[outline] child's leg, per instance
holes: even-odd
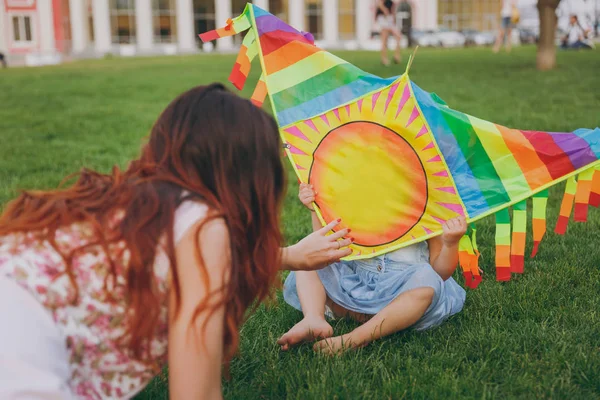
[[[360,323],[364,323],[373,317],[374,315],[370,314],[360,313],[354,311],[348,310],[334,302],[329,298],[327,298],[327,304],[332,312],[336,318],[349,318],[355,321]]]
[[[432,302],[435,293],[433,288],[427,287],[421,287],[401,294],[382,310],[365,323],[348,334],[319,341],[315,345],[313,349],[332,354],[348,348],[352,348],[361,346],[373,340],[381,338],[407,328],[416,323],[424,314]]]
[[[282,350],[287,350],[289,347],[307,340],[330,337],[333,333],[333,329],[326,321],[324,316],[327,297],[322,283],[316,271],[298,271],[296,274],[296,287],[302,308],[304,318],[292,328],[277,341]]]

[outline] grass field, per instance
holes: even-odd
[[[281,301],[259,309],[242,328],[240,354],[231,365],[232,379],[223,384],[226,399],[298,399],[467,398],[487,399],[525,398],[587,399],[600,398],[600,252],[600,211],[593,209],[587,224],[570,223],[567,236],[547,235],[535,260],[526,262],[525,274],[503,284],[494,281],[493,220],[479,222],[479,245],[486,277],[478,289],[468,292],[464,311],[436,329],[424,333],[404,332],[374,343],[361,350],[332,359],[314,355],[309,344],[282,354],[274,341],[302,316]],[[53,188],[67,174],[85,165],[104,171],[136,155],[142,140],[161,110],[179,93],[195,85],[227,80],[234,56],[204,56],[86,61],[57,67],[0,70],[0,204],[13,197],[19,188]],[[411,79],[425,90],[434,91],[453,108],[514,128],[561,131],[600,126],[600,53],[559,53],[557,70],[541,74],[534,69],[535,57],[534,48],[520,48],[509,54],[492,55],[488,50],[420,50],[411,70]],[[297,200],[297,184],[291,175],[283,219],[286,238],[292,243],[310,232],[309,217]],[[341,56],[369,71],[384,76],[402,74],[403,69],[382,68],[375,53],[353,52]],[[160,376],[138,398],[165,400],[168,396],[166,376]],[[554,228],[563,185],[553,189],[548,212],[549,228]],[[337,334],[348,332],[354,325],[349,321],[336,321],[333,326]],[[254,83],[259,72],[256,66],[249,81]],[[248,96],[252,89],[250,84],[243,93]]]

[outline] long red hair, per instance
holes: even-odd
[[[285,188],[285,174],[281,160],[281,144],[276,123],[273,118],[244,99],[229,92],[220,84],[194,88],[178,97],[165,109],[156,122],[139,158],[133,161],[124,172],[115,166],[109,175],[85,169],[80,172],[75,183],[68,187],[50,191],[23,192],[18,198],[9,203],[0,218],[0,236],[17,232],[36,232],[41,239],[48,240],[63,257],[71,282],[77,286],[71,265],[74,255],[90,246],[101,246],[109,257],[109,244],[124,241],[131,256],[125,271],[127,295],[127,328],[123,343],[135,358],[144,361],[150,357],[148,345],[156,333],[160,310],[166,299],[157,294],[153,265],[162,236],[166,238],[165,252],[171,264],[172,285],[179,309],[180,287],[176,264],[173,228],[175,210],[185,200],[198,200],[208,205],[210,212],[206,221],[223,217],[228,229],[231,249],[231,270],[227,272],[226,284],[219,292],[208,295],[197,308],[196,314],[224,305],[226,309],[224,337],[225,362],[229,361],[236,351],[239,343],[239,329],[248,308],[266,298],[275,282],[280,263],[280,247],[282,243],[279,216]],[[78,222],[90,223],[94,228],[96,241],[66,253],[60,251],[54,240],[57,229]],[[124,211],[124,217],[116,228],[109,229],[111,219],[118,210]],[[117,260],[111,259],[111,272],[106,281],[117,282]],[[196,248],[203,274],[207,276],[200,254],[211,250]],[[216,295],[221,299],[217,304],[208,297]],[[195,233],[200,233],[202,223]]]

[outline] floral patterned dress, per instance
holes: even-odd
[[[118,342],[124,331],[126,312],[126,286],[125,275],[129,253],[123,242],[110,245],[109,251],[117,269],[117,281],[108,285],[111,294],[118,301],[108,301],[104,289],[105,280],[110,268],[106,253],[98,246],[92,246],[74,257],[72,265],[79,292],[79,301],[73,305],[76,292],[67,275],[63,259],[47,241],[39,241],[33,233],[0,237],[0,276],[13,281],[30,293],[51,316],[64,337],[69,360],[71,375],[69,385],[74,397],[88,399],[117,398],[130,398],[140,391],[167,363],[167,298],[169,279],[169,265],[163,253],[158,253],[154,267],[154,271],[160,294],[164,299],[157,332],[149,350],[153,361],[148,365],[130,358]],[[90,225],[79,223],[58,230],[55,239],[59,248],[66,254],[72,249],[94,240],[94,234]],[[176,212],[174,230],[176,244],[192,225],[204,217],[207,208],[200,203],[187,202],[182,204]]]

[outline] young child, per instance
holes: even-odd
[[[458,262],[458,242],[465,233],[467,226],[464,218],[455,218],[444,223],[442,235],[420,243],[403,248],[387,254],[369,259],[337,262],[319,271],[300,271],[290,273],[285,283],[284,294],[285,301],[296,309],[303,311],[304,318],[277,341],[283,351],[303,341],[321,338],[314,346],[314,350],[332,353],[365,345],[371,341],[411,327],[421,331],[437,326],[451,316],[461,311],[464,304],[466,293],[452,278]],[[364,324],[345,335],[333,337],[333,329],[325,319],[326,314],[335,317],[350,317]],[[316,195],[311,185],[300,184],[299,199],[311,211],[313,230],[320,229],[321,225],[312,206]],[[337,242],[340,247],[351,245],[352,238]]]

